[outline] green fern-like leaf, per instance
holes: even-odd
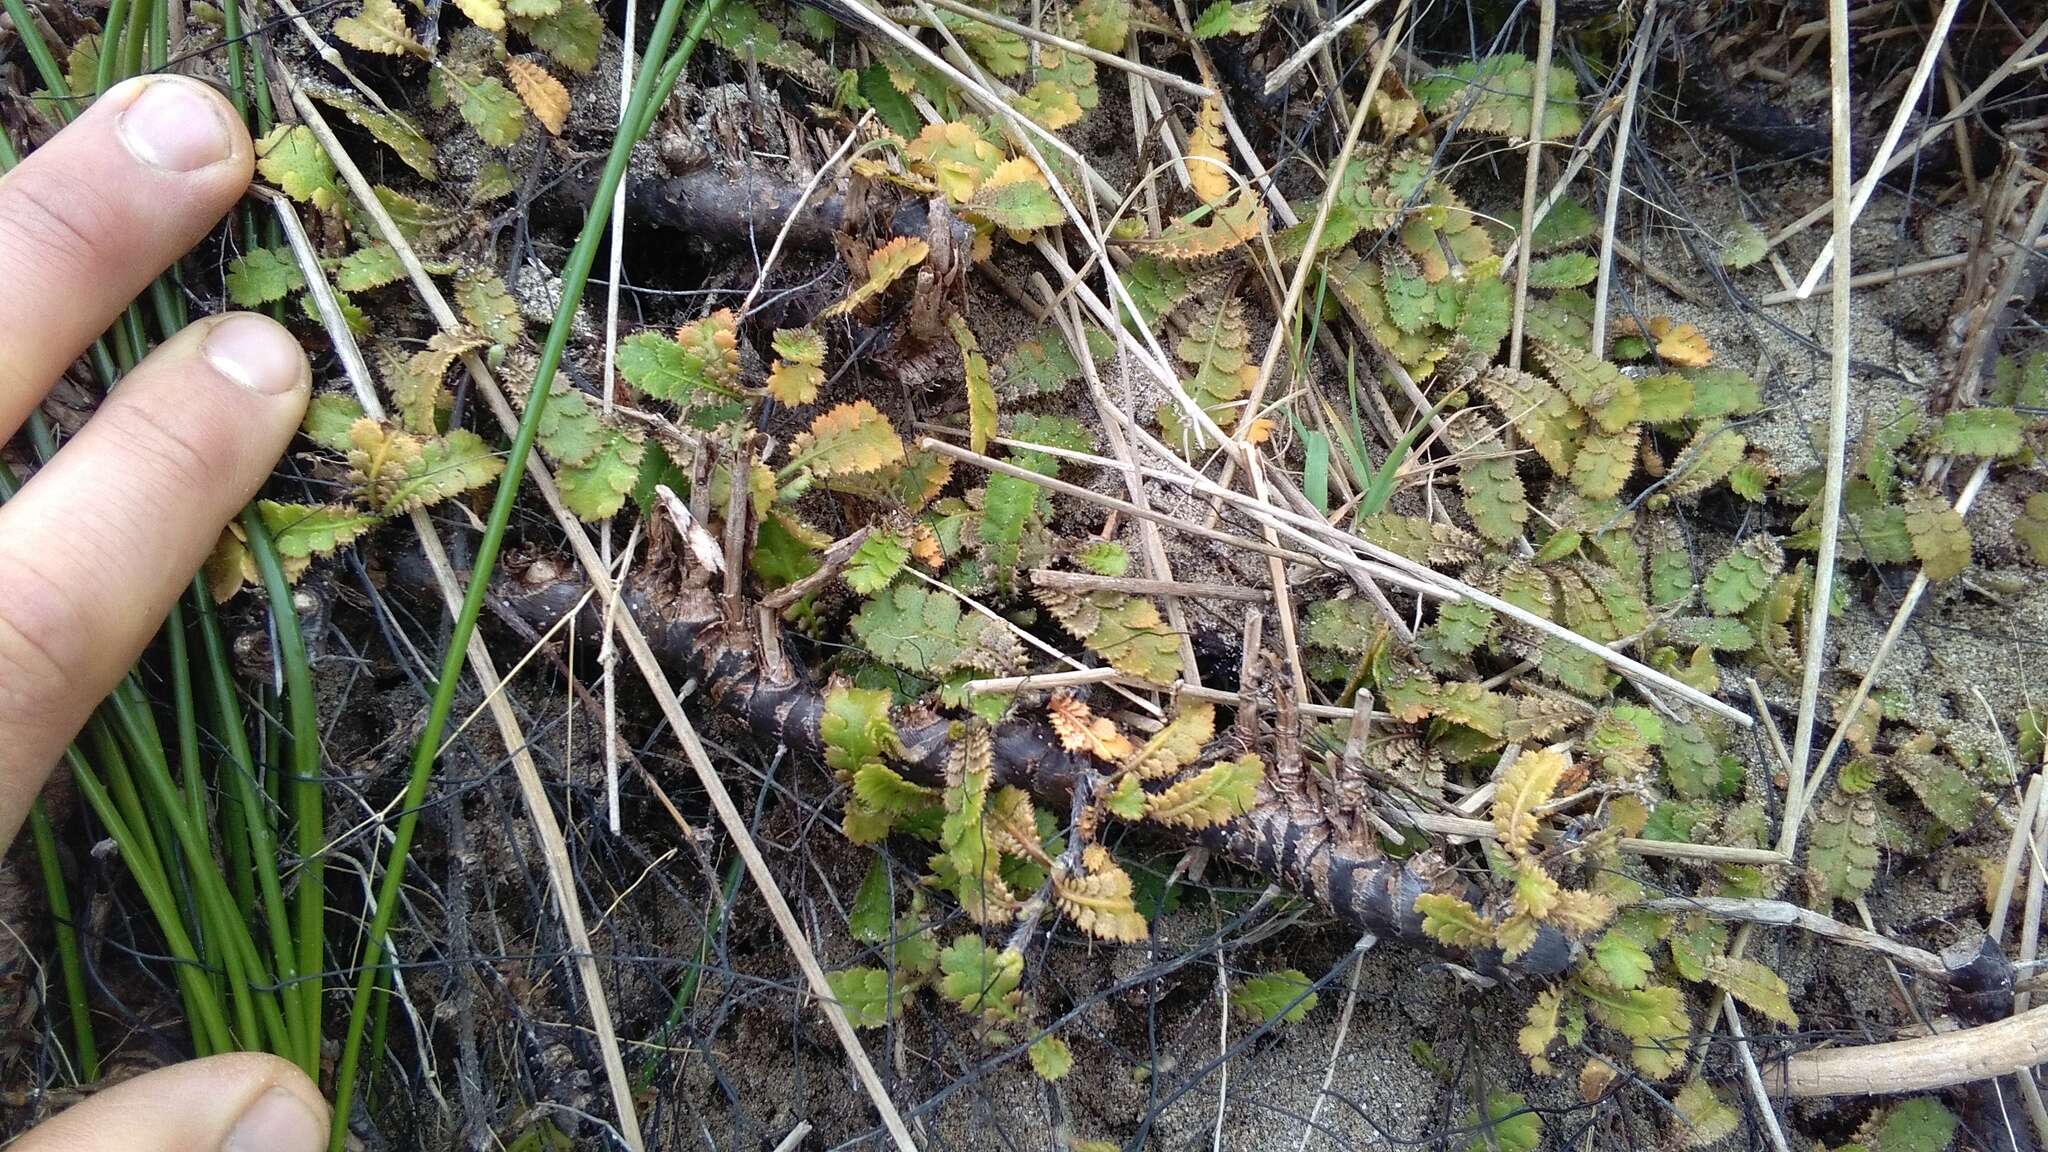
[[[1930,447],[1938,453],[1975,457],[2003,457],[2017,454],[2023,447],[2024,422],[2019,413],[2009,408],[1975,408],[1946,413],[1932,435]]]
[[[1462,128],[1469,131],[1524,138],[1530,134],[1536,67],[1520,54],[1508,53],[1458,63],[1413,84],[1413,93],[1433,115],[1463,110]],[[1583,122],[1577,103],[1577,79],[1570,69],[1554,68],[1549,73],[1542,135],[1546,140],[1567,137],[1578,132]]]
[[[1466,511],[1480,535],[1496,543],[1504,544],[1517,539],[1530,514],[1524,488],[1513,458],[1496,439],[1474,446],[1478,456],[1469,459],[1460,467],[1459,476]]]
[[[1730,616],[1738,614],[1762,597],[1783,568],[1784,554],[1776,539],[1764,532],[1750,538],[1716,564],[1707,574],[1702,589],[1706,605],[1715,615]]]
[[[1904,523],[1915,557],[1920,561],[1923,571],[1930,580],[1941,581],[1957,576],[1969,565],[1971,557],[1971,538],[1968,527],[1959,514],[1940,495],[1916,494],[1905,502]]]

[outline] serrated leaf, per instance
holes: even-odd
[[[2009,408],[1973,408],[1946,413],[1931,438],[1930,447],[1937,453],[1975,457],[2003,457],[2017,454],[2022,448],[2025,422],[2019,413]]]
[[[379,522],[379,517],[345,505],[307,505],[258,500],[258,512],[289,577],[295,578],[313,558],[329,555],[358,538]]]
[[[1689,373],[1694,395],[1692,419],[1702,421],[1751,414],[1763,407],[1759,385],[1744,371],[1731,368],[1712,368]]]
[[[951,595],[913,583],[900,583],[866,601],[849,626],[874,658],[917,675],[935,679],[959,667],[995,674],[1013,669],[1019,661],[1016,642],[1004,631],[979,615],[964,615],[959,601]]]
[[[880,1027],[899,1016],[907,987],[901,979],[892,980],[891,973],[883,969],[871,967],[858,967],[825,974],[827,983],[833,997],[855,1029]]]
[[[361,406],[353,397],[338,393],[323,393],[314,395],[308,405],[300,430],[309,440],[328,450],[345,454],[351,445],[350,430],[365,415]]]
[[[835,407],[817,417],[807,431],[799,434],[790,442],[790,459],[784,470],[808,469],[818,476],[869,474],[905,459],[903,444],[885,416],[865,399]]]
[[[401,11],[394,0],[365,0],[357,13],[337,19],[331,28],[335,37],[354,48],[375,54],[427,56],[426,49],[414,38]]]
[[[1082,41],[1102,52],[1122,52],[1127,38],[1132,12],[1131,0],[1078,0],[1069,13],[1076,24]]]
[[[1542,1115],[1532,1110],[1522,1094],[1494,1092],[1486,1097],[1484,1118],[1476,1108],[1467,1109],[1461,1119],[1461,1126],[1476,1133],[1465,1145],[1464,1152],[1534,1152],[1542,1146]]]
[[[1855,900],[1865,894],[1873,883],[1879,861],[1879,816],[1874,797],[1867,793],[1851,796],[1836,790],[1829,793],[1812,811],[1813,826],[1807,854],[1807,877],[1813,891],[1825,899]]]
[[[340,291],[351,293],[367,291],[395,282],[404,276],[404,269],[395,250],[384,243],[374,243],[358,249],[343,258],[336,270],[333,286]]]
[[[1041,586],[1035,589],[1036,597],[1070,634],[1123,673],[1160,685],[1172,684],[1180,672],[1180,641],[1149,598],[1104,590],[1077,592]]]
[[[560,136],[570,111],[570,96],[563,84],[538,63],[521,56],[509,56],[504,63],[505,70],[520,100],[550,135]]]
[[[1639,325],[1633,317],[1623,317],[1616,322],[1614,330],[1619,337],[1643,337],[1663,362],[1686,367],[1703,367],[1713,360],[1713,353],[1699,329],[1693,324],[1676,322],[1670,316],[1658,315],[1649,318],[1646,325]]]
[[[1674,1126],[1677,1137],[1688,1147],[1704,1147],[1719,1142],[1734,1132],[1741,1123],[1741,1116],[1736,1110],[1721,1099],[1704,1079],[1696,1078],[1687,1083],[1672,1100],[1672,1106],[1677,1115]]]
[[[1748,444],[1741,434],[1727,427],[1719,419],[1710,419],[1700,424],[1692,439],[1668,469],[1663,491],[1675,500],[1703,492],[1728,475],[1743,459]]]
[[[1706,606],[1717,615],[1732,616],[1740,613],[1763,596],[1783,569],[1784,554],[1776,539],[1767,533],[1756,533],[1724,557],[1709,570],[1702,584],[1702,593]]]
[[[1959,575],[1970,564],[1972,547],[1970,532],[1962,517],[1939,495],[1921,493],[1910,496],[1905,502],[1904,525],[1911,542],[1914,555],[1921,563],[1923,572],[1931,581],[1943,581]]]
[[[1213,0],[1196,19],[1192,26],[1197,39],[1212,39],[1227,36],[1247,36],[1256,33],[1264,24],[1270,12],[1270,0]]]
[[[1137,750],[1108,717],[1096,716],[1086,703],[1071,695],[1058,692],[1047,703],[1048,719],[1063,748],[1069,751],[1081,752],[1105,763],[1116,763],[1129,757]]]
[[[1274,1022],[1276,1026],[1300,1023],[1318,1003],[1319,995],[1312,990],[1314,984],[1301,970],[1290,968],[1246,978],[1232,989],[1229,997],[1232,1010],[1240,1017],[1256,1025]]]
[[[1089,542],[1076,549],[1072,556],[1077,565],[1096,575],[1116,578],[1124,576],[1129,571],[1130,559],[1128,552],[1119,542],[1098,540]]]
[[[1426,935],[1451,948],[1474,949],[1491,945],[1494,940],[1493,927],[1466,901],[1456,896],[1426,891],[1415,898],[1414,908],[1423,917],[1422,928]]]
[[[889,241],[870,254],[867,263],[867,279],[845,298],[820,315],[826,318],[849,314],[869,300],[879,295],[904,274],[925,260],[930,251],[928,243],[921,238],[900,236]]]
[[[939,992],[965,1012],[982,1014],[994,1020],[1015,1019],[1023,970],[1023,957],[1016,949],[994,949],[975,936],[960,936],[939,954],[940,977]]]
[[[1048,1034],[1037,1040],[1028,1048],[1028,1057],[1034,1072],[1042,1080],[1049,1083],[1060,1081],[1071,1069],[1073,1060],[1071,1052],[1066,1042],[1056,1035]]]
[[[526,117],[524,106],[519,96],[503,82],[491,75],[472,78],[455,78],[458,97],[457,109],[461,117],[488,146],[507,149],[517,142],[524,128]],[[473,4],[492,0],[471,0]]]
[[[1171,828],[1202,829],[1224,823],[1250,810],[1256,802],[1257,790],[1264,777],[1264,764],[1257,754],[1248,753],[1236,761],[1219,761],[1149,797],[1147,803],[1147,818]]]
[[[311,204],[324,210],[336,207],[341,199],[336,181],[337,175],[331,160],[310,129],[302,125],[280,125],[255,143],[256,167],[259,174],[295,201]]]
[[[1549,1074],[1553,1070],[1547,1058],[1549,1047],[1559,1036],[1559,1011],[1563,996],[1563,989],[1554,986],[1540,991],[1531,1003],[1523,1026],[1518,1032],[1518,1049],[1531,1063],[1532,1070],[1542,1074]]]
[[[932,789],[908,780],[887,765],[874,761],[862,762],[855,770],[852,783],[853,796],[867,809],[892,818],[901,818],[925,811],[938,802],[940,796]]]
[[[1762,260],[1768,252],[1768,239],[1760,228],[1746,220],[1737,220],[1723,232],[1720,242],[1720,262],[1723,267],[1738,269],[1746,268]]]
[[[1646,986],[1649,976],[1654,969],[1654,962],[1642,944],[1626,933],[1618,930],[1608,930],[1592,944],[1591,952],[1594,963],[1613,987],[1626,990],[1640,989]]]
[[[1221,104],[1214,96],[1203,100],[1197,115],[1195,127],[1189,134],[1186,152],[1186,165],[1190,182],[1198,199],[1207,204],[1217,204],[1230,197],[1235,185],[1224,136]]]
[[[1959,1122],[1955,1115],[1935,1097],[1918,1097],[1898,1104],[1866,1123],[1858,1135],[1871,1152],[1942,1152],[1951,1147]]]
[[[1596,1021],[1619,1032],[1632,1041],[1632,1059],[1638,1068],[1651,1078],[1662,1078],[1683,1066],[1691,1029],[1682,994],[1674,987],[1656,985],[1634,990],[1612,989],[1581,980],[1574,985],[1585,998],[1589,1012]]]
[[[1531,253],[1542,253],[1589,239],[1597,233],[1600,225],[1598,217],[1578,199],[1567,197],[1556,202],[1531,230]]]
[[[390,516],[430,506],[439,501],[491,482],[503,470],[503,463],[477,435],[460,428],[443,437],[422,438],[366,418],[351,426],[350,471],[366,504]]]
[[[807,404],[815,400],[825,380],[822,368],[825,352],[824,339],[813,329],[777,329],[772,340],[777,358],[766,384],[767,391],[782,404],[793,406]]]
[[[509,345],[517,343],[523,334],[524,326],[517,303],[511,296],[502,279],[491,273],[470,269],[458,275],[455,282],[456,303],[468,325],[487,338],[491,343]]]
[[[1003,155],[968,123],[953,121],[927,125],[903,151],[904,158],[917,170],[930,177],[954,203],[963,203],[970,199],[981,182],[992,174],[1003,161]]]
[[[891,584],[902,571],[909,558],[908,534],[877,530],[864,539],[842,571],[842,577],[850,589],[863,596],[874,594]]]
[[[1529,272],[1529,287],[1547,290],[1578,287],[1592,283],[1598,275],[1598,260],[1593,254],[1582,252],[1568,252],[1532,262]]]
[[[231,261],[225,279],[225,287],[231,302],[240,308],[257,308],[280,300],[305,286],[303,274],[288,250],[281,248],[256,248]]]
[[[1169,722],[1120,765],[1120,770],[1142,780],[1158,780],[1171,775],[1196,758],[1214,734],[1215,709],[1213,705],[1204,702],[1184,701]]]
[[[1035,163],[1027,157],[1016,157],[998,164],[962,206],[963,210],[983,218],[999,227],[1018,233],[1060,225],[1067,217]]]
[[[1552,798],[1564,774],[1572,764],[1562,745],[1555,745],[1544,749],[1524,751],[1498,778],[1490,815],[1503,847],[1512,854],[1520,855],[1529,851],[1539,823],[1538,809]]]
[[[819,733],[827,766],[837,771],[853,772],[866,764],[880,762],[885,754],[894,754],[900,747],[890,716],[891,694],[885,690],[853,687],[835,682],[827,690],[819,723]]]
[[[866,873],[849,910],[848,929],[854,938],[866,944],[879,945],[889,940],[894,922],[894,912],[890,896],[890,885],[887,860],[878,853]]]
[[[1464,130],[1526,139],[1533,113],[1534,65],[1520,54],[1508,53],[1458,63],[1443,71],[1423,77],[1411,86],[1413,93],[1433,115],[1454,111],[1462,116],[1460,124]],[[1576,77],[1570,68],[1552,68],[1549,73],[1542,137],[1549,140],[1576,135],[1583,122],[1578,106]]]
[[[342,113],[352,122],[395,153],[401,161],[424,179],[433,182],[438,176],[433,145],[411,120],[398,113],[375,110],[356,100],[336,94],[315,93],[317,99]],[[425,49],[415,44],[412,49],[424,54]],[[380,0],[386,4],[393,4],[395,0]],[[372,6],[366,2],[365,11]]]
[[[590,0],[559,0],[558,9],[552,15],[534,20],[513,15],[512,25],[555,63],[579,75],[589,73],[595,66],[604,27],[603,19]]]
[[[1569,472],[1581,439],[1586,420],[1565,395],[1548,382],[1534,375],[1497,365],[1481,375],[1477,385],[1488,400],[1528,441],[1554,472]]]
[[[614,431],[585,461],[558,469],[556,479],[565,506],[586,523],[609,519],[622,508],[637,484],[645,450],[644,441],[635,434]]]
[[[493,32],[502,31],[506,25],[506,16],[503,0],[455,0],[456,6],[463,14],[480,27]]]
[[[443,379],[448,370],[462,354],[484,346],[483,340],[466,330],[438,331],[424,347],[402,360],[387,359],[383,366],[385,379],[402,423],[409,431],[431,435],[436,431],[438,414],[444,394]]]
[[[1708,981],[1734,996],[1736,1000],[1773,1021],[1790,1028],[1798,1028],[1798,1019],[1789,1002],[1789,993],[1785,981],[1769,967],[1756,960],[1729,956],[1714,956],[1706,959],[1705,968]]]
[[[1201,215],[1194,214],[1171,221],[1157,236],[1140,237],[1122,241],[1126,247],[1170,261],[1187,262],[1215,257],[1249,243],[1265,233],[1268,219],[1265,206],[1256,194],[1246,190],[1229,203],[1210,206]]]
[[[1518,538],[1530,514],[1524,488],[1513,458],[1497,440],[1490,439],[1472,448],[1478,455],[1468,459],[1460,466],[1459,479],[1465,509],[1480,535],[1496,543],[1505,544]]]
[[[1135,906],[1131,877],[1101,845],[1091,844],[1083,851],[1080,872],[1070,875],[1055,868],[1052,879],[1055,903],[1079,930],[1095,938],[1116,942],[1133,943],[1145,940],[1150,932],[1147,923]]]

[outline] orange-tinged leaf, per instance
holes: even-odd
[[[1267,212],[1258,197],[1248,191],[1229,204],[1213,206],[1198,219],[1179,219],[1170,224],[1156,237],[1141,237],[1123,242],[1128,248],[1172,261],[1192,261],[1220,255],[1248,243],[1265,232],[1267,225]]]
[[[550,134],[559,136],[566,122],[570,108],[570,96],[563,84],[534,61],[522,56],[507,57],[504,67],[516,93],[534,116]]]
[[[866,282],[856,288],[846,298],[822,313],[827,317],[849,314],[869,300],[879,295],[904,274],[924,261],[931,249],[924,239],[904,236],[895,238],[875,250],[868,258]]]
[[[1070,875],[1056,871],[1053,878],[1055,902],[1077,927],[1096,938],[1127,943],[1142,941],[1147,937],[1149,929],[1144,917],[1136,910],[1132,880],[1106,849],[1092,843],[1082,853],[1080,875]]]
[[[825,379],[822,367],[825,351],[823,339],[816,331],[807,329],[777,329],[773,339],[773,346],[778,358],[772,368],[766,386],[770,394],[781,403],[792,406],[810,403],[815,400]]]
[[[920,521],[913,526],[910,549],[912,557],[928,568],[936,571],[944,565],[944,553],[936,532],[929,523]]]
[[[1059,692],[1049,700],[1047,706],[1050,722],[1063,747],[1069,751],[1085,751],[1097,760],[1113,762],[1133,754],[1135,747],[1109,718],[1095,716],[1087,704],[1069,694]]]
[[[1694,324],[1677,322],[1667,315],[1649,317],[1647,324],[1647,338],[1661,360],[1684,367],[1703,367],[1712,362],[1714,354],[1701,331]],[[1631,317],[1624,317],[1616,322],[1614,330],[1618,336],[1643,335],[1643,328]]]
[[[1207,204],[1218,204],[1228,198],[1235,184],[1225,144],[1220,101],[1213,96],[1203,100],[1194,131],[1189,135],[1186,160],[1190,180],[1197,197]]]
[[[849,404],[842,404],[818,416],[807,431],[792,437],[788,469],[806,468],[820,477],[871,473],[905,459],[903,444],[886,417],[864,398]]]
[[[958,121],[929,125],[904,149],[903,156],[918,171],[932,179],[946,195],[956,203],[968,200],[983,180],[993,174],[1003,159],[1001,152],[967,124]]]

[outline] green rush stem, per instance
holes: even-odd
[[[116,840],[124,861],[132,870],[145,869],[158,878],[164,878],[161,857],[144,816],[145,812],[124,755],[105,714],[108,708],[104,702],[88,723],[87,733],[92,743],[96,759],[105,767],[110,794],[123,821],[134,835],[131,839]]]
[[[199,768],[199,737],[188,640],[182,603],[173,602],[164,627],[178,741],[179,780],[191,819],[204,823],[207,811]]]
[[[142,756],[138,770],[181,847],[198,883],[196,892],[204,913],[222,935],[223,950],[230,958],[246,979],[238,982],[237,990],[252,999],[263,1030],[260,1037],[277,1053],[293,1052],[269,973],[256,950],[246,924],[232,918],[233,901],[199,827],[186,818],[159,750],[146,743],[146,723],[123,686],[110,698],[117,718]],[[253,1046],[259,1035],[252,1031],[245,1036]]]
[[[321,752],[316,698],[304,642],[288,582],[273,541],[255,505],[249,505],[240,513],[247,543],[266,588],[280,661],[284,669],[291,740],[291,773],[288,789],[293,795],[300,874],[296,895],[297,947],[296,968],[300,983],[284,993],[300,1002],[300,1018],[307,1027],[295,1058],[310,1077],[317,1077],[320,1069],[319,1024],[321,1018],[325,912],[324,865],[324,796],[320,779]]]
[[[59,966],[73,1031],[73,1053],[81,1083],[90,1083],[98,1078],[99,1061],[92,1029],[76,929],[53,828],[40,796],[32,801],[28,821],[43,881],[59,957]],[[0,460],[0,503],[12,498],[21,486],[13,470]],[[0,136],[0,172],[11,164],[12,147],[4,132]],[[40,420],[40,413],[34,413],[42,436],[47,437],[47,428]],[[69,754],[76,755],[75,744]]]
[[[125,29],[131,0],[111,0],[103,24],[95,77],[95,93],[103,93],[120,78],[117,74],[119,49]]]
[[[74,1058],[81,1084],[99,1079],[99,1061],[92,1028],[75,923],[58,854],[54,831],[41,800],[37,798],[32,804],[28,820],[45,888],[46,897],[58,951],[59,966],[72,1027]]]
[[[223,22],[223,37],[225,41],[230,98],[241,120],[247,123],[250,117],[245,60],[246,50],[242,40],[242,26],[239,0],[223,0],[221,7]]]
[[[63,68],[51,51],[32,13],[28,10],[25,0],[0,0],[0,6],[9,16],[17,37],[28,53],[44,86],[52,95],[52,112],[58,125],[67,124],[72,117],[73,93],[70,88]]]
[[[160,6],[159,0],[131,0],[127,26],[122,41],[121,73],[118,79],[133,77],[142,71],[144,52],[148,43],[149,31],[155,9]]]
[[[168,3],[160,0],[151,6],[148,47],[148,65],[152,72],[164,67],[168,59],[169,47]]]
[[[381,876],[334,1085],[335,1102],[329,1152],[344,1152],[371,990],[378,978],[381,947],[399,905],[407,858],[420,810],[464,668],[467,651],[519,493],[519,489],[588,278],[607,231],[613,198],[623,179],[634,145],[653,118],[649,109],[663,102],[722,0],[704,0],[681,44],[659,71],[640,70],[576,244],[563,269],[560,301],[528,394],[529,399],[508,456],[472,566],[472,574],[447,644],[427,722],[417,743],[385,872]],[[667,52],[679,21],[683,0],[664,0],[647,41],[646,55],[651,59]]]
[[[241,826],[223,830],[229,838],[229,856],[240,886],[259,888],[272,941],[274,967],[281,983],[290,984],[296,976],[279,876],[274,831],[266,802],[257,789],[257,774],[222,635],[210,595],[205,593],[202,577],[195,577],[195,598],[201,643],[207,658],[209,689],[217,730],[225,742],[227,757],[219,770],[231,777],[223,802],[224,824],[232,816]],[[297,1014],[296,1000],[287,998],[288,1018]],[[254,896],[242,897],[237,896],[253,910]]]
[[[235,1048],[222,1006],[211,984],[201,978],[199,961],[160,872],[135,867],[132,861],[129,870],[164,934],[187,1004],[198,1055],[230,1051]],[[106,790],[75,745],[65,751],[75,783],[117,844],[126,845],[135,839]]]

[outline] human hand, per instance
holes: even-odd
[[[0,846],[11,840],[61,751],[150,640],[229,519],[254,495],[293,435],[310,394],[310,372],[303,352],[287,331],[267,318],[241,313],[201,320],[153,351],[109,396],[80,433],[0,509]],[[0,441],[13,436],[55,380],[156,276],[201,239],[244,193],[253,170],[253,145],[229,104],[200,83],[158,76],[118,85],[0,182]],[[239,1053],[159,1070],[99,1093],[33,1131],[13,1146],[23,1152],[315,1152],[325,1144],[326,1107],[308,1079],[286,1060]]]

